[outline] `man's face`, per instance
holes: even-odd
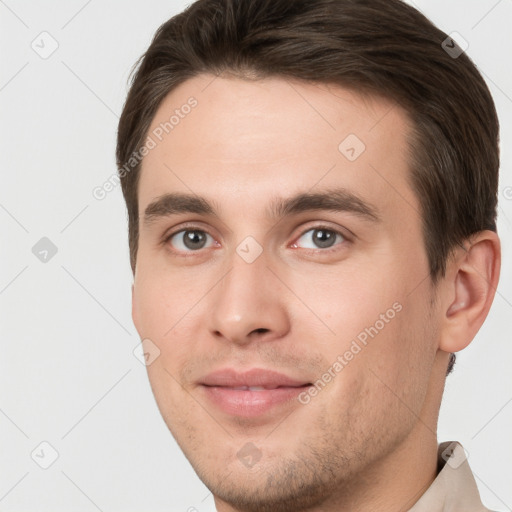
[[[156,358],[147,368],[151,385],[164,420],[199,476],[220,501],[246,506],[247,510],[280,510],[279,503],[314,504],[332,492],[350,488],[362,473],[369,478],[376,463],[410,439],[432,434],[424,425],[433,421],[431,379],[437,352],[437,322],[421,225],[419,202],[409,184],[408,120],[402,110],[379,98],[366,99],[344,88],[276,79],[252,81],[203,75],[190,79],[171,92],[158,109],[149,133],[157,144],[144,158],[138,191],[140,234],[133,295],[133,318],[138,332]],[[180,194],[212,204],[210,212],[183,200],[145,210],[166,194]],[[316,197],[296,201],[279,210],[276,205],[302,194]],[[172,128],[167,135],[161,127],[173,114]],[[193,95],[197,103],[191,108],[182,108]],[[253,369],[271,370],[282,376],[261,373]]]

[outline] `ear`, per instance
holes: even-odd
[[[452,258],[448,261],[446,274],[443,280],[442,295],[443,318],[441,328],[439,348],[446,352],[457,352],[468,346],[475,336],[486,318],[494,298],[499,278],[501,259],[501,250],[498,235],[494,232],[486,230],[476,234],[464,243],[464,247],[457,248]]]

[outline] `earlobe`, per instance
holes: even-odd
[[[500,241],[496,233],[491,231],[482,231],[474,236],[465,247],[457,250],[455,255],[448,264],[445,287],[446,296],[445,313],[443,321],[439,349],[448,352],[456,352],[465,348],[473,339],[483,323],[488,313],[494,298],[499,278],[501,259]]]

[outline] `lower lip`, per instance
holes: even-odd
[[[297,398],[299,394],[305,391],[310,387],[309,385],[298,387],[283,387],[261,391],[239,390],[223,387],[202,385],[208,399],[215,404],[222,410],[231,415],[246,417],[255,417],[263,414],[280,405],[282,405],[295,399],[297,404],[299,404]]]

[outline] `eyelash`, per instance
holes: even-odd
[[[324,253],[330,253],[334,251],[340,250],[339,246],[351,240],[342,232],[325,225],[319,225],[317,226],[311,226],[301,232],[299,236],[295,239],[297,241],[310,231],[328,231],[336,236],[338,235],[342,237],[342,241],[332,247],[326,248],[308,249],[310,248],[303,249],[307,251],[317,253],[319,252]],[[179,233],[183,233],[189,231],[197,231],[206,234],[212,238],[214,238],[208,231],[198,226],[195,226],[186,226],[165,236],[162,243],[165,245],[169,244],[170,240]],[[196,253],[200,253],[203,249],[184,251],[184,252],[172,249],[173,253],[178,254],[184,257],[188,257],[192,256]],[[301,247],[294,247],[294,249],[298,249]],[[293,242],[294,246],[297,242]]]

